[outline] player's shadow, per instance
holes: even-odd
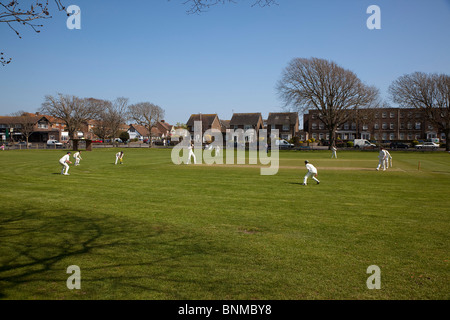
[[[302,182],[288,182],[288,184],[295,185],[302,185]]]

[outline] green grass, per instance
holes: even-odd
[[[395,167],[385,172],[376,172],[377,152],[338,152],[339,159],[330,159],[331,153],[323,151],[281,152],[280,170],[276,176],[261,176],[257,167],[173,165],[169,150],[125,149],[124,165],[114,165],[114,148],[83,153],[80,167],[70,167],[70,176],[61,176],[58,161],[65,151],[0,151],[0,299],[269,299],[276,300],[321,299],[449,299],[450,154],[446,153],[392,152]],[[303,162],[306,158],[318,167],[321,185],[300,186],[305,172]],[[371,264],[381,267],[381,290],[368,290],[366,270]],[[74,264],[81,268],[81,290],[68,290],[66,268]]]

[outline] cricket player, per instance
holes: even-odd
[[[218,145],[216,145],[215,154],[215,156],[220,156],[220,146]]]
[[[331,159],[332,157],[333,159],[333,157],[337,159],[337,148],[334,146],[331,147],[332,153]]]
[[[318,172],[316,168],[307,160],[305,160],[305,165],[308,171],[305,176],[302,185],[307,185],[307,179],[310,177],[317,182],[318,185],[320,182],[317,178]]]
[[[385,150],[386,155],[385,162],[385,167],[386,169],[390,167],[392,167],[392,157],[388,150]]]
[[[188,148],[189,152],[188,156],[188,160],[187,164],[190,164],[191,160],[191,158],[192,156],[194,160],[194,164],[196,164],[196,159],[195,155],[193,151],[194,146],[192,142],[191,144]]]
[[[387,156],[386,151],[385,149],[381,147],[380,150],[378,158],[379,158],[379,163],[376,169],[377,171],[381,168],[382,168],[384,172],[386,169],[386,160]]]
[[[82,161],[81,155],[81,151],[77,151],[73,156],[75,160],[75,166],[78,166],[80,162],[81,159]]]
[[[71,152],[67,152],[67,154],[62,157],[59,161],[59,162],[62,166],[61,174],[64,175],[69,175],[68,173],[69,167],[68,163],[72,164],[72,161],[71,163],[70,158]]]
[[[116,153],[116,156],[115,165],[117,165],[118,160],[120,164],[123,164],[123,155],[124,155],[123,151],[119,151],[121,152]]]

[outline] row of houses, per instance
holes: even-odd
[[[349,120],[338,128],[336,137],[341,140],[352,140],[358,138],[370,140],[387,140],[406,141],[438,138],[445,142],[445,134],[436,128],[433,121],[427,117],[424,111],[412,108],[385,108],[381,109],[370,109],[361,115],[353,114],[348,117]],[[195,139],[194,124],[199,120],[202,124],[202,137],[207,129],[215,129],[225,134],[227,130],[244,129],[254,129],[258,135],[260,129],[267,129],[269,136],[275,128],[279,131],[279,138],[289,140],[296,136],[302,141],[312,138],[316,140],[329,140],[329,133],[317,110],[309,110],[309,112],[303,115],[303,131],[299,127],[299,116],[297,112],[279,112],[269,113],[265,120],[261,113],[233,113],[231,120],[223,120],[216,114],[192,114],[186,122],[186,126],[191,135],[191,139]],[[68,141],[69,137],[62,120],[46,115],[36,113],[34,114],[25,114],[32,120],[34,127],[28,142],[44,142],[52,140]],[[146,127],[136,124],[123,124],[119,130],[129,132],[130,139],[145,141],[151,137],[155,140],[167,140],[174,136],[176,127],[161,120],[149,131]],[[10,117],[0,116],[0,141],[10,140],[19,141],[24,140],[21,128],[20,117]],[[78,137],[93,140],[98,139],[94,132],[98,122],[94,120],[88,120],[78,133]]]
[[[55,118],[51,116],[38,113],[24,113],[23,116],[0,116],[0,141],[25,141],[24,135],[25,125],[30,127],[25,129],[30,133],[28,141],[31,143],[44,143],[49,140],[57,140],[63,142],[67,142],[69,138],[65,123],[60,119]],[[146,127],[136,124],[129,124],[123,123],[118,130],[130,133],[130,139],[136,139],[142,141],[146,140],[150,138],[150,132]],[[175,128],[161,119],[151,130],[152,139],[157,140],[161,140],[166,139],[174,133]],[[96,128],[100,123],[96,120],[90,120],[85,123],[76,134],[79,139],[99,140],[99,137],[95,134]]]
[[[214,129],[220,131],[225,135],[227,130],[243,129],[245,131],[251,129],[255,130],[258,136],[261,129],[266,129],[269,137],[272,131],[273,130],[277,129],[281,139],[289,140],[297,136],[305,138],[305,133],[299,130],[299,117],[297,112],[283,112],[281,113],[269,113],[267,119],[264,119],[261,113],[233,113],[231,120],[223,120],[219,118],[217,114],[192,114],[186,123],[187,129],[190,133],[193,140],[197,140],[200,138],[195,136],[196,132],[194,127],[196,121],[200,121],[202,125],[202,135],[203,137],[206,130]]]

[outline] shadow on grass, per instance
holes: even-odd
[[[68,210],[52,214],[38,210],[28,209],[20,212],[0,212],[0,290],[0,299],[8,299],[12,291],[25,299],[34,298],[43,298],[59,299],[58,294],[52,291],[67,292],[66,281],[69,276],[66,272],[67,266],[83,261],[85,268],[80,266],[83,275],[89,274],[89,283],[115,282],[115,285],[119,284],[122,294],[134,290],[132,282],[143,283],[142,279],[147,278],[153,264],[159,266],[166,260],[168,265],[186,256],[201,253],[203,249],[198,247],[189,235],[177,233],[173,230],[167,231],[167,226],[143,225],[130,220],[113,216],[91,217],[78,211],[78,216]],[[143,284],[141,290],[156,290]],[[166,248],[168,252],[156,250],[161,247]],[[55,282],[59,289],[54,291]],[[134,270],[133,275],[127,270]],[[149,248],[155,248],[152,252]],[[118,268],[122,272],[116,272]]]
[[[302,182],[288,182],[288,184],[294,185],[298,185],[302,186]]]

